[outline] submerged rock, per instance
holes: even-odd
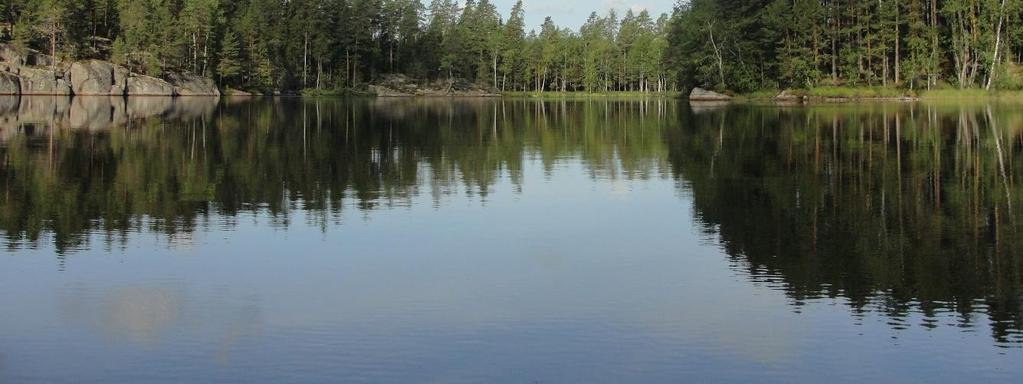
[[[697,87],[692,90],[690,94],[689,99],[693,101],[727,101],[732,99],[732,97],[727,95],[708,90],[701,88]]]

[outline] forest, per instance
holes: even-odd
[[[797,0],[691,0],[676,7],[668,34],[669,48],[664,58],[668,67],[674,69],[681,83],[744,92],[767,89],[808,88],[827,86],[870,86],[916,90],[942,88],[1020,89],[1023,85],[1017,65],[1023,53],[1023,9],[1019,0],[879,0],[875,1]]]
[[[2,0],[2,38],[18,49],[34,49],[66,60],[93,59],[111,60],[136,72],[159,77],[167,71],[189,72],[212,78],[223,86],[255,90],[333,90],[358,88],[386,74],[403,74],[417,79],[436,80],[460,79],[498,91],[666,91],[677,83],[662,59],[667,46],[668,14],[654,17],[647,12],[594,14],[576,31],[561,27],[548,17],[537,30],[526,28],[522,1],[516,3],[505,18],[491,0],[433,0],[428,6],[419,0]]]
[[[560,27],[549,16],[538,29],[526,26],[521,0],[504,15],[491,0],[434,0],[428,4],[418,0],[1,0],[0,39],[17,49],[34,49],[66,60],[99,59],[114,61],[138,73],[160,76],[168,72],[187,72],[215,79],[221,86],[260,91],[358,89],[390,73],[430,81],[464,81],[496,91],[632,92],[683,91],[696,86],[735,93],[822,87],[874,87],[915,91],[935,88],[1003,90],[1023,89],[1023,78],[1016,63],[1023,57],[1023,0],[690,0],[678,2],[671,14],[651,15],[648,11],[594,13],[576,30]]]

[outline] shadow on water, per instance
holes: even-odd
[[[843,298],[856,316],[874,312],[886,314],[897,329],[911,316],[938,317],[957,313],[959,326],[971,324],[978,313],[988,315],[996,344],[1017,347],[1023,340],[1020,242],[1023,148],[1023,113],[1004,105],[944,106],[927,104],[799,106],[690,105],[667,100],[605,101],[325,99],[243,100],[83,98],[0,98],[0,222],[6,246],[12,250],[52,243],[60,254],[89,247],[90,234],[103,234],[108,247],[124,246],[128,232],[143,230],[172,237],[203,229],[213,217],[232,217],[244,212],[260,212],[287,226],[290,210],[301,209],[327,227],[347,208],[365,212],[409,205],[413,196],[430,196],[438,207],[456,191],[485,200],[498,179],[505,176],[521,192],[523,167],[537,159],[547,177],[555,177],[559,162],[570,159],[582,163],[591,180],[675,179],[682,193],[691,196],[695,218],[709,236],[722,245],[738,274],[785,291],[797,308],[819,298]]]

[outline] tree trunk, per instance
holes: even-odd
[[[1003,24],[1004,15],[1004,11],[1006,0],[1002,0],[1000,4],[998,22],[996,30],[996,36],[994,48],[993,59],[988,75],[987,81],[985,86],[985,90],[990,90],[993,80],[996,75],[996,69],[999,58],[1001,36],[1001,32]]]
[[[716,57],[717,62],[717,66],[720,82],[721,87],[725,89],[726,84],[723,72],[723,59],[719,48],[714,38],[713,31],[713,24],[708,24],[709,37]]]
[[[899,6],[897,1],[895,7],[895,43],[894,82],[897,86],[900,82],[900,63],[901,59],[900,42],[900,21]]]
[[[305,88],[307,85],[307,78],[308,56],[308,32],[305,32],[303,36],[304,37],[303,52],[303,59],[302,82],[302,88]]]

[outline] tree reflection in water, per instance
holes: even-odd
[[[548,175],[566,158],[582,163],[593,180],[672,178],[692,198],[697,221],[720,242],[736,267],[753,281],[778,285],[799,305],[815,298],[846,298],[854,313],[885,312],[896,328],[912,313],[931,319],[954,310],[966,324],[976,312],[989,315],[997,344],[1017,347],[1022,341],[1019,224],[1023,207],[1019,164],[1023,163],[1023,113],[1008,105],[873,104],[812,106],[694,105],[663,99],[620,101],[597,99],[571,100],[298,99],[114,98],[13,98],[0,99],[0,223],[7,248],[35,247],[51,242],[60,254],[89,246],[90,234],[103,233],[108,247],[124,246],[128,232],[142,230],[175,238],[201,229],[213,217],[233,217],[242,212],[264,212],[285,226],[291,209],[301,209],[328,226],[350,207],[366,212],[411,204],[411,197],[427,194],[438,204],[455,190],[485,198],[499,177],[508,177],[520,192],[527,159],[538,159]]]

